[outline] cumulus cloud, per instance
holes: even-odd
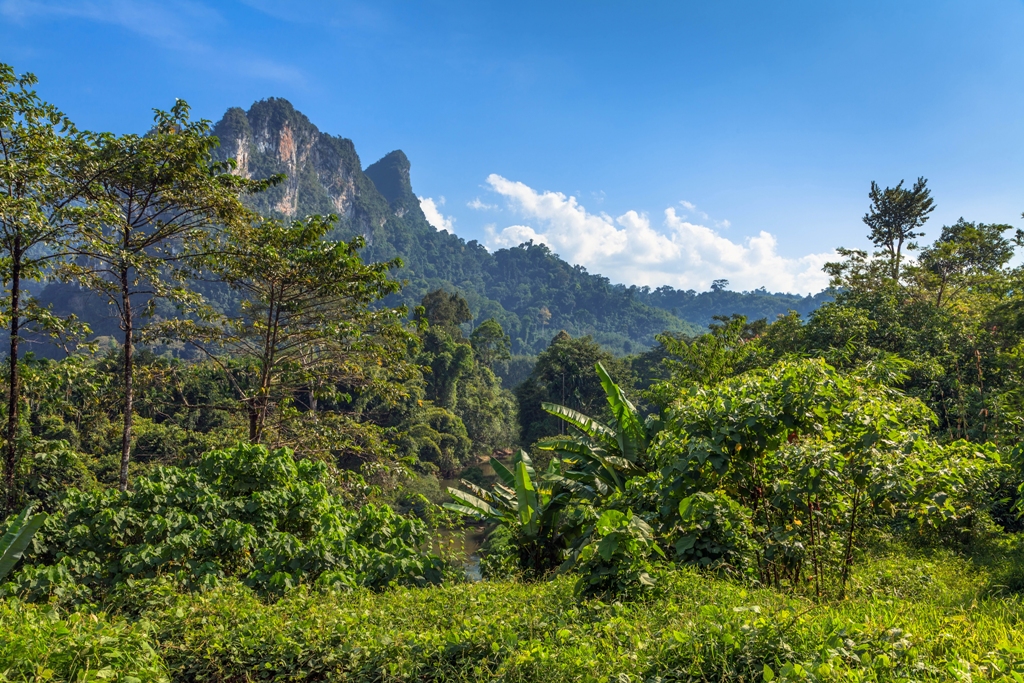
[[[477,210],[492,210],[498,207],[495,205],[485,203],[478,197],[467,203],[467,207]]]
[[[707,220],[709,217],[706,212],[698,210],[697,206],[691,202],[682,199],[679,203],[689,214],[699,216],[702,220]],[[728,227],[728,221],[724,221],[724,227]]]
[[[448,216],[444,216],[441,212],[439,207],[444,205],[446,199],[442,196],[436,201],[428,197],[418,197],[421,208],[429,224],[439,231],[445,231],[454,234],[453,226],[455,221],[454,217]]]
[[[524,220],[501,230],[488,228],[488,246],[492,248],[510,247],[529,240],[545,244],[571,263],[582,265],[617,282],[653,286],[668,285],[684,289],[707,289],[713,280],[725,277],[736,289],[752,289],[763,286],[770,290],[807,293],[819,291],[827,285],[828,279],[821,269],[824,263],[835,258],[834,252],[788,258],[779,254],[777,238],[765,231],[737,242],[724,237],[712,228],[692,222],[670,207],[664,211],[660,226],[654,227],[646,214],[631,210],[615,218],[605,213],[590,213],[573,197],[557,192],[539,192],[524,184],[493,174],[486,179],[490,188],[507,200],[510,209]],[[696,207],[688,202],[682,204],[688,211],[695,211]]]

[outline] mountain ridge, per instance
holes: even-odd
[[[562,329],[574,336],[589,335],[614,352],[629,353],[651,346],[657,333],[699,334],[716,315],[743,314],[751,318],[772,317],[793,310],[805,315],[829,298],[825,293],[807,297],[761,290],[743,293],[718,290],[701,293],[664,287],[655,289],[615,284],[605,277],[564,261],[544,245],[530,242],[491,253],[482,244],[436,229],[428,223],[412,186],[410,159],[399,149],[364,167],[351,139],[322,132],[286,99],[270,98],[255,102],[248,110],[230,107],[212,131],[221,140],[220,159],[235,158],[238,173],[256,179],[283,172],[286,181],[251,200],[262,213],[292,219],[315,213],[334,213],[340,218],[331,238],[348,239],[361,234],[366,240],[363,258],[378,261],[400,257],[404,264],[397,275],[408,283],[389,303],[415,306],[426,292],[439,287],[460,292],[468,301],[476,322],[493,316],[510,335],[515,353],[536,354]]]

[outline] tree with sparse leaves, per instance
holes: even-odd
[[[894,281],[898,281],[904,248],[911,250],[917,246],[913,241],[925,233],[918,231],[928,219],[935,207],[925,178],[919,177],[912,188],[903,188],[903,180],[894,188],[887,187],[883,191],[876,182],[872,181],[869,196],[872,205],[862,221],[870,228],[869,240],[889,257],[891,276]]]
[[[64,275],[104,296],[115,309],[123,336],[123,421],[119,488],[127,489],[132,437],[133,395],[133,352],[140,333],[140,319],[151,317],[160,298],[181,304],[198,299],[175,274],[214,230],[252,220],[250,212],[241,204],[242,195],[266,188],[268,181],[250,181],[232,173],[233,164],[215,162],[211,156],[219,141],[210,135],[210,122],[191,120],[188,105],[179,99],[170,111],[156,111],[154,128],[146,135],[131,134],[116,136],[107,132],[93,136],[94,149],[81,171],[96,177],[85,194],[87,200],[103,208],[103,221],[79,226],[72,243],[74,261],[66,266]]]
[[[230,287],[240,298],[237,314],[214,316],[205,321],[178,320],[164,330],[190,339],[221,365],[248,417],[250,442],[261,443],[270,413],[304,393],[308,411],[315,413],[317,398],[339,399],[339,387],[371,389],[384,399],[398,400],[401,386],[391,380],[395,377],[407,378],[413,370],[406,360],[408,347],[416,338],[405,326],[406,309],[373,306],[383,298],[398,291],[401,285],[388,274],[400,265],[400,260],[363,264],[358,252],[365,241],[335,242],[323,239],[333,228],[335,216],[314,216],[290,223],[264,219],[230,231],[221,247],[207,259],[207,271]]]
[[[42,281],[49,266],[62,255],[63,244],[72,227],[93,219],[92,207],[81,201],[83,188],[89,179],[74,173],[74,161],[88,148],[85,139],[68,118],[52,105],[42,100],[33,89],[36,79],[31,73],[18,77],[10,66],[0,63],[0,264],[4,286],[7,290],[3,313],[9,332],[7,416],[4,473],[8,510],[12,512],[16,504],[15,473],[18,464],[21,380],[19,373],[19,344],[26,326],[57,334],[68,331],[71,320],[60,319],[36,302],[24,289],[24,281]]]

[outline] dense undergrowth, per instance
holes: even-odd
[[[818,602],[714,579],[692,570],[664,570],[658,574],[660,590],[643,600],[623,603],[576,599],[569,577],[538,583],[489,582],[428,588],[400,588],[378,594],[364,589],[346,593],[296,589],[270,604],[241,584],[226,584],[212,590],[184,595],[159,588],[138,592],[140,617],[134,620],[97,609],[66,613],[48,606],[10,601],[0,604],[0,668],[5,680],[226,681],[399,681],[705,681],[738,680],[880,681],[1019,680],[1024,671],[1024,603],[1001,587],[1006,581],[1000,561],[970,562],[948,554],[922,554],[912,558],[903,553],[872,558],[855,572],[846,601]]]

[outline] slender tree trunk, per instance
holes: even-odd
[[[255,444],[259,443],[259,431],[258,427],[259,423],[259,410],[254,404],[250,403],[248,408],[249,426],[249,439],[250,443]]]
[[[841,599],[846,597],[846,587],[850,571],[853,561],[853,548],[855,536],[855,529],[859,504],[860,493],[859,489],[855,489],[852,507],[850,524],[849,528],[845,551],[844,563],[841,575]]]
[[[125,405],[123,418],[122,447],[120,469],[119,490],[126,491],[128,484],[128,470],[130,459],[132,432],[134,391],[133,382],[133,314],[129,293],[128,278],[128,268],[122,270],[122,300],[124,319],[124,346],[123,375]]]
[[[8,422],[6,430],[7,445],[5,456],[5,484],[7,496],[6,504],[8,513],[13,513],[17,502],[16,481],[16,473],[18,449],[20,381],[18,363],[19,352],[20,312],[21,240],[16,237],[12,257],[11,288],[11,304],[8,413]]]

